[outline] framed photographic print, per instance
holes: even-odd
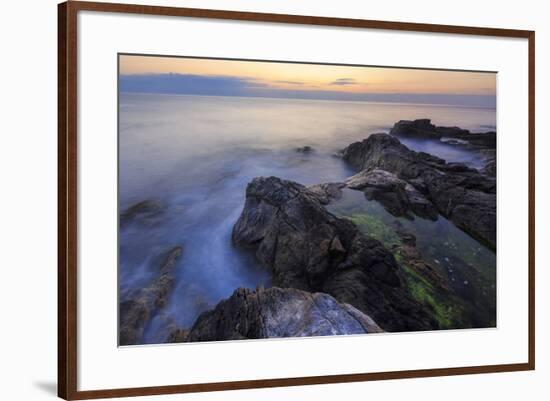
[[[527,370],[534,369],[534,39],[531,31],[70,1],[59,5],[59,396],[66,399],[83,399]]]

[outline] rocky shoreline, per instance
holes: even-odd
[[[429,201],[439,213],[450,220],[458,227],[493,250],[496,250],[496,179],[475,169],[460,163],[449,163],[435,156],[410,150],[396,138],[387,134],[371,134],[367,139],[349,145],[343,152],[343,158],[364,175],[375,170],[381,170],[390,174],[379,174],[378,178],[391,193],[396,193],[393,198],[397,198],[398,188],[410,186],[410,190],[401,191],[406,199],[398,203],[411,204],[410,210],[415,211],[413,198],[419,199],[428,209]],[[389,181],[403,180],[400,186]],[[386,206],[390,202],[380,202]]]
[[[418,119],[413,121],[407,120],[402,120],[396,123],[390,131],[390,135],[400,138],[419,138],[437,140],[481,154],[485,160],[485,165],[482,172],[493,177],[496,176],[496,131],[472,133],[468,130],[457,127],[434,126],[429,119]]]
[[[437,127],[427,119],[397,122],[389,133],[371,134],[363,141],[350,144],[340,154],[343,160],[355,169],[357,173],[343,182],[323,183],[309,186],[275,177],[256,177],[247,186],[244,207],[232,230],[231,241],[235,247],[252,252],[260,265],[271,273],[274,287],[254,290],[239,288],[228,298],[219,302],[214,308],[202,313],[191,327],[173,327],[165,342],[215,341],[247,339],[430,330],[485,326],[481,313],[490,314],[493,307],[462,300],[457,286],[421,254],[416,245],[416,238],[396,220],[392,227],[386,227],[396,239],[391,244],[385,243],[353,221],[330,212],[327,206],[341,199],[343,190],[362,191],[366,201],[376,201],[395,218],[437,220],[442,216],[487,248],[496,251],[496,132],[473,133],[457,127]],[[120,345],[139,344],[147,325],[163,306],[173,287],[173,268],[184,250],[178,245],[166,253],[159,264],[157,277],[146,287],[126,296],[120,305]],[[459,163],[451,163],[430,154],[411,150],[399,141],[400,137],[442,141],[487,155],[485,168],[478,170]],[[121,214],[121,229],[134,222],[150,221],[162,210],[158,201],[142,201]],[[467,290],[485,293],[490,286],[466,265],[462,270],[463,282],[476,281],[478,286]],[[310,153],[312,147],[296,148],[297,153]]]

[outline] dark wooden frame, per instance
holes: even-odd
[[[244,12],[91,2],[69,1],[58,5],[58,393],[59,397],[70,400],[212,391],[335,383],[377,380],[533,370],[535,366],[535,31],[380,21]],[[528,362],[524,363],[369,373],[227,382],[81,391],[77,389],[77,194],[77,13],[82,10],[106,12],[190,17],[246,21],[378,29],[519,38],[528,39],[529,75],[529,251],[528,263],[529,285]]]

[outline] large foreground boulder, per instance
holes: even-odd
[[[119,314],[119,345],[129,345],[140,344],[143,336],[144,329],[155,313],[165,305],[174,284],[173,270],[182,254],[182,247],[176,246],[167,252],[161,257],[157,266],[158,274],[156,278],[146,287],[136,290],[125,296],[123,301],[120,303]]]
[[[330,295],[319,293],[312,293],[290,288],[283,289],[274,287],[266,290],[261,289],[256,291],[240,288],[235,291],[231,297],[220,302],[214,309],[201,314],[185,338],[188,342],[292,337],[318,336],[375,333],[383,332],[379,326],[369,317],[350,305],[338,302]]]
[[[443,160],[434,156],[421,152],[416,152],[409,149],[396,138],[387,134],[372,134],[365,140],[351,144],[343,152],[343,158],[360,171],[384,170],[396,175],[400,179],[407,181],[435,205],[440,214],[451,220],[454,224],[493,250],[496,250],[496,180],[460,163],[447,163]]]
[[[399,266],[391,253],[378,241],[360,232],[351,221],[335,217],[323,207],[317,194],[301,184],[272,177],[258,177],[248,184],[244,209],[233,229],[232,238],[236,246],[254,249],[260,262],[272,271],[276,285],[280,286],[330,294],[340,302],[348,303],[370,316],[386,331],[403,331],[433,329],[438,326],[411,296],[405,283]]]

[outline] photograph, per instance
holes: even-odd
[[[305,61],[201,58],[188,55],[158,55],[118,53],[118,346],[134,345],[397,333],[448,330],[492,329],[497,327],[497,72],[318,63]]]

